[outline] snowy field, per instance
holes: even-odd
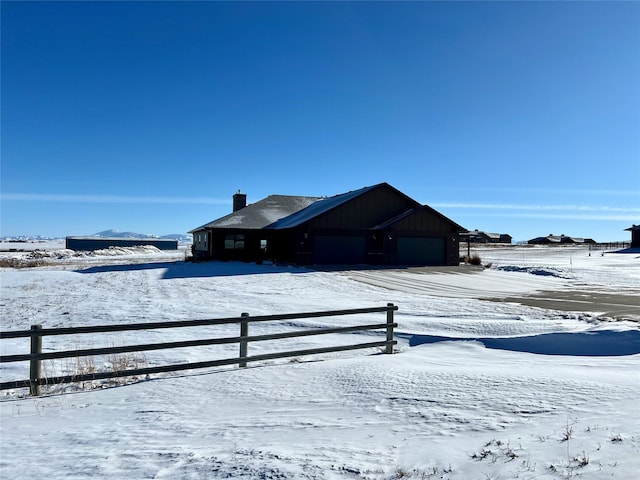
[[[396,353],[388,356],[373,349],[250,364],[248,368],[226,367],[156,375],[118,385],[103,382],[49,387],[42,397],[30,398],[25,390],[0,391],[0,477],[8,479],[396,479],[640,479],[640,252],[623,254],[591,252],[585,247],[510,247],[473,249],[489,267],[323,270],[229,262],[184,263],[184,251],[126,250],[78,256],[54,244],[35,252],[2,252],[0,258],[29,268],[1,268],[0,326],[3,331],[27,329],[33,324],[55,327],[229,317],[245,312],[255,315],[397,305]],[[166,350],[117,358],[44,362],[46,376],[109,368],[118,360],[135,367],[200,361],[237,356],[237,345]],[[44,337],[44,351],[239,335],[235,326],[66,337]],[[375,341],[385,333],[334,335],[250,344],[249,354]],[[384,321],[384,314],[251,324],[251,334]],[[0,364],[1,381],[28,378],[28,364]],[[28,340],[0,340],[1,355],[28,353]]]

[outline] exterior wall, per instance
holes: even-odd
[[[267,239],[267,232],[262,230],[224,229],[209,229],[207,233],[208,247],[201,250],[194,249],[194,256],[200,259],[207,259],[227,261],[231,260],[248,261],[261,261],[265,259],[266,253],[263,244]],[[194,233],[194,243],[196,238],[197,233]]]
[[[389,187],[380,187],[372,190],[309,221],[308,226],[311,230],[330,229],[364,229],[374,227],[418,205],[418,203]]]
[[[428,210],[423,208],[393,224],[393,230],[397,231],[434,232],[439,232],[443,234],[448,233],[458,233],[446,219]]]
[[[362,229],[348,229],[337,231],[333,229],[320,229],[312,230],[306,225],[302,225],[296,228],[275,232],[270,238],[269,245],[266,257],[277,262],[294,263],[302,265],[325,264],[358,264],[367,263],[367,237],[372,232]],[[361,247],[357,252],[353,250],[356,240]]]
[[[298,228],[272,232],[256,231],[244,231],[244,248],[231,250],[225,247],[225,238],[229,235],[239,234],[243,231],[224,230],[211,232],[210,249],[194,250],[194,257],[202,259],[252,261],[267,259],[277,262],[305,265],[322,264],[353,264],[392,265],[399,264],[397,244],[398,237],[406,239],[440,239],[444,245],[444,257],[442,261],[428,264],[459,265],[459,241],[457,232],[428,231],[393,229],[378,231],[367,229],[346,229],[342,230],[328,229],[309,229],[307,225],[303,225]],[[349,253],[333,252],[340,244],[344,238],[346,250],[352,249],[356,238],[363,251]],[[266,252],[262,249],[261,240],[266,240]],[[194,246],[198,234],[194,233]]]
[[[178,240],[156,239],[113,238],[66,237],[65,248],[78,251],[91,251],[113,247],[153,246],[161,250],[178,250]]]

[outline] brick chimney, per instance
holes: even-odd
[[[239,189],[233,196],[233,212],[235,212],[241,209],[246,207],[246,201],[247,195],[242,193]]]

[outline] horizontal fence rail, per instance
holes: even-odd
[[[0,339],[31,338],[30,354],[5,355],[0,357],[0,363],[21,362],[30,361],[30,379],[0,382],[0,390],[19,388],[29,388],[32,396],[40,395],[42,385],[79,382],[195,369],[237,364],[241,367],[246,367],[248,362],[260,361],[384,346],[387,354],[393,353],[393,346],[398,343],[393,338],[393,329],[398,326],[394,321],[393,312],[399,308],[390,302],[386,307],[381,307],[255,316],[244,313],[239,317],[178,321],[75,327],[51,328],[45,329],[38,325],[33,325],[30,330],[0,332]],[[43,378],[41,372],[41,361],[47,360],[128,353],[198,346],[231,344],[239,343],[239,356],[234,358],[131,369],[49,377]],[[71,335],[206,326],[227,325],[240,323],[240,336],[145,344],[51,352],[42,353],[42,336]],[[253,355],[248,356],[248,343],[253,342],[294,338],[329,334],[350,333],[381,329],[386,329],[386,340],[382,341]],[[248,336],[249,323],[363,314],[386,312],[386,322],[373,324],[330,328],[322,328],[262,335]]]

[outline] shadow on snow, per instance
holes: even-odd
[[[75,271],[78,273],[87,274],[114,272],[120,272],[163,269],[162,279],[205,278],[227,276],[250,275],[276,273],[304,273],[310,271],[302,268],[265,264],[259,265],[254,263],[232,262],[205,262],[199,263],[179,261],[175,262],[152,262],[133,264],[100,265]]]
[[[554,333],[506,338],[459,338],[424,335],[405,335],[409,338],[410,346],[414,346],[445,341],[473,341],[481,343],[487,348],[548,355],[585,356],[618,356],[631,355],[640,353],[640,330],[630,330],[628,331],[607,331],[564,333]]]
[[[326,272],[356,270],[413,270],[437,272],[478,273],[482,268],[467,265],[455,266],[407,266],[395,265],[389,266],[367,265],[316,265],[301,267],[290,265],[278,265],[268,262],[261,264],[247,262],[233,261],[226,262],[222,261],[192,262],[174,261],[166,262],[152,262],[117,264],[102,265],[85,268],[75,272],[85,274],[163,269],[162,279],[196,278],[283,273],[297,274],[318,271]]]

